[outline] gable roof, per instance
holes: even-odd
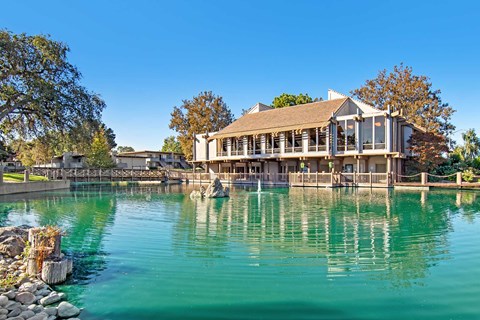
[[[263,111],[244,115],[225,128],[221,130],[209,138],[209,140],[230,137],[234,137],[246,135],[253,135],[272,132],[278,132],[292,130],[298,130],[319,127],[325,127],[328,123],[331,117],[349,98],[344,98],[317,102],[288,107],[277,109]]]

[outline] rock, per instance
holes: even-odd
[[[34,312],[34,313],[38,313],[43,311],[44,309],[44,307],[40,305],[33,304],[29,306],[28,305],[28,309]]]
[[[8,310],[1,308],[0,309],[0,315],[7,315],[8,314]]]
[[[14,317],[19,316],[22,312],[22,310],[18,307],[8,313],[8,317]]]
[[[7,319],[7,315],[0,314],[0,320],[4,320]]]
[[[36,315],[35,314],[34,312],[30,310],[25,310],[27,311],[23,311],[19,316],[25,319],[28,319]]]
[[[55,307],[49,307],[47,308],[46,308],[42,311],[45,313],[49,316],[56,316],[57,314],[57,308]]]
[[[25,305],[29,305],[36,301],[36,296],[29,292],[21,292],[16,295],[15,300]]]
[[[30,318],[27,319],[31,320],[47,320],[49,318],[48,314],[45,313],[45,312],[41,312],[37,314]]]
[[[4,308],[10,311],[20,306],[20,303],[13,301],[9,301],[5,307]]]
[[[6,318],[9,320],[26,320],[24,318],[19,316],[14,316],[16,317],[12,317]]]
[[[61,302],[58,307],[58,316],[62,318],[67,318],[74,317],[80,314],[80,309],[79,309],[73,305],[67,302]]]
[[[36,283],[26,282],[19,287],[18,291],[23,292],[27,292],[34,293],[37,289],[37,285]]]
[[[5,227],[0,229],[0,253],[5,257],[12,257],[19,256],[23,252],[27,238],[28,232],[24,229],[17,227]]]
[[[39,295],[43,297],[47,296],[52,292],[49,289],[45,288],[44,289],[38,290],[36,293],[36,295]]]
[[[41,299],[40,300],[40,304],[43,306],[49,305],[57,302],[61,300],[62,298],[55,292],[51,292],[49,295]]]
[[[0,296],[0,307],[5,307],[9,301],[10,300],[6,297],[8,296],[2,296],[4,295]]]
[[[229,197],[229,190],[228,188],[224,188],[218,177],[207,187],[207,188],[205,192],[205,197],[212,198],[216,198]]]

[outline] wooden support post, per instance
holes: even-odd
[[[456,184],[459,186],[463,185],[462,184],[462,174],[461,172],[457,172],[456,177]]]
[[[373,183],[373,175],[371,171],[369,173],[370,186],[372,189]]]
[[[428,181],[427,173],[423,172],[421,174],[421,183],[422,185],[426,185]]]
[[[357,172],[355,169],[353,176],[353,185],[356,186],[357,184]],[[357,168],[358,170],[358,167]]]

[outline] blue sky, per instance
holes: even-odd
[[[477,95],[480,91],[480,1],[196,1],[86,1],[3,1],[0,5],[0,27],[16,33],[50,34],[52,38],[66,43],[72,48],[68,58],[83,73],[83,84],[91,90],[101,94],[108,106],[103,115],[104,122],[116,132],[118,145],[129,145],[137,149],[160,149],[165,137],[172,134],[168,125],[173,107],[205,90],[221,95],[236,116],[257,102],[270,103],[274,97],[282,93],[305,93],[326,98],[328,88],[347,93],[363,84],[366,79],[374,78],[379,70],[392,67],[402,62],[413,68],[415,73],[430,76],[434,88],[442,90],[442,98],[457,110],[452,120],[458,129],[474,128],[480,133]]]

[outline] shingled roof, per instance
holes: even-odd
[[[210,140],[215,139],[219,139],[229,137],[236,137],[246,135],[253,135],[274,132],[272,133],[291,130],[297,130],[327,126],[331,116],[350,98],[342,98],[305,104],[277,109],[263,111],[244,115],[222,130],[210,137]]]

